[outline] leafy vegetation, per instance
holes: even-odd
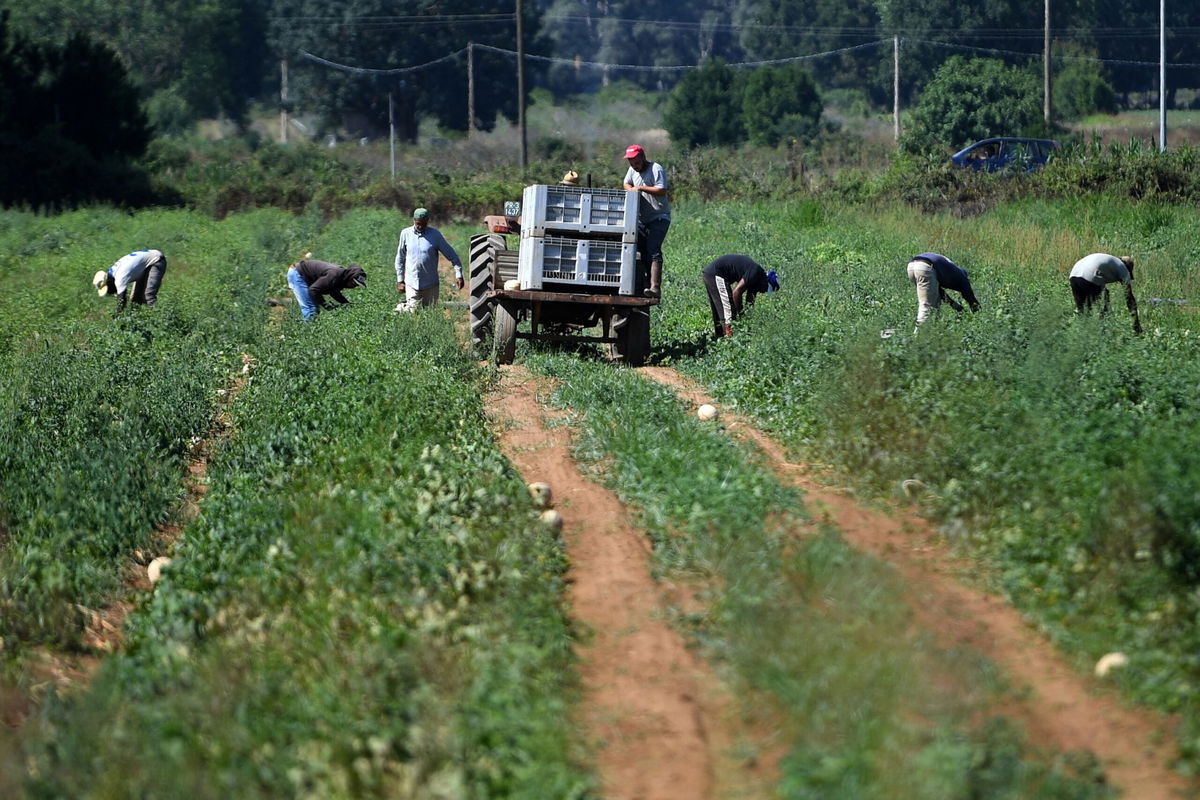
[[[161,581],[127,621],[125,650],[107,661],[86,692],[46,700],[28,745],[26,790],[30,796],[156,797],[313,796],[583,798],[592,782],[580,767],[569,715],[574,693],[570,631],[562,607],[564,561],[561,540],[538,520],[523,484],[499,454],[481,411],[479,369],[460,346],[451,320],[432,313],[381,319],[394,302],[390,280],[374,280],[351,305],[304,325],[293,311],[274,327],[265,324],[262,295],[284,288],[281,265],[274,247],[254,272],[253,327],[260,335],[248,343],[255,367],[228,413],[235,432],[209,464],[209,489],[201,516],[184,530]],[[379,263],[393,244],[378,233],[389,214],[357,214],[301,241],[326,259]],[[258,214],[209,225],[218,233],[257,228],[264,237],[290,231],[278,216]],[[206,282],[231,279],[214,263],[196,287],[231,302]],[[193,341],[157,330],[155,342],[182,347]],[[179,387],[205,406],[212,387]],[[151,520],[121,520],[122,529],[147,531]],[[150,400],[142,386],[125,384],[125,394]],[[297,230],[274,243],[291,252]],[[129,543],[111,541],[114,560]],[[221,312],[205,305],[203,313],[219,321]],[[165,281],[159,313],[173,288]],[[176,379],[158,369],[159,383]],[[213,371],[201,356],[197,369]]]
[[[910,117],[900,145],[909,152],[920,152],[944,148],[949,143],[966,143],[1001,134],[1013,136],[1039,136],[1049,134],[1042,116],[1042,97],[1037,77],[1030,68],[1007,65],[1001,60],[953,56],[939,68],[925,90]]]
[[[624,370],[569,355],[534,355],[531,364],[558,380],[554,401],[571,411],[580,436],[576,455],[592,466],[638,514],[654,542],[656,569],[674,579],[689,579],[706,593],[707,611],[677,619],[727,675],[739,697],[761,717],[767,709],[786,755],[781,764],[780,794],[787,797],[841,798],[1105,798],[1110,791],[1067,757],[1033,758],[1011,722],[996,716],[978,727],[970,721],[972,713],[988,719],[987,699],[976,705],[947,697],[946,685],[1001,688],[989,675],[989,666],[934,649],[914,629],[894,577],[885,566],[855,553],[834,530],[812,524],[795,490],[781,486],[757,455],[732,442],[721,430],[699,423],[671,392]]]
[[[823,205],[682,208],[672,234],[663,316],[654,330],[661,354],[709,383],[721,401],[753,415],[787,442],[878,494],[889,496],[903,479],[917,478],[931,488],[925,506],[949,540],[978,558],[991,585],[1032,616],[1083,665],[1114,649],[1131,654],[1131,666],[1116,679],[1136,699],[1181,715],[1183,755],[1193,766],[1200,758],[1200,670],[1197,666],[1197,536],[1193,486],[1198,348],[1190,302],[1198,287],[1188,266],[1195,258],[1196,221],[1183,208],[1092,199],[1010,203],[970,220],[886,207],[866,217],[860,209]],[[747,252],[779,271],[784,292],[761,301],[732,340],[707,341],[703,290],[694,274],[715,251]],[[1076,259],[1094,250],[1134,254],[1147,334],[1134,337],[1125,315],[1075,319],[1064,274]],[[948,254],[969,270],[984,311],[962,317],[950,313],[913,336],[914,297],[902,267],[914,253],[931,249]]]
[[[97,607],[120,585],[120,574],[134,549],[154,547],[154,526],[168,519],[181,492],[181,480],[195,441],[212,427],[218,395],[241,366],[240,354],[262,338],[266,313],[262,300],[269,277],[296,247],[304,225],[272,210],[219,225],[194,214],[155,211],[132,219],[112,210],[47,217],[9,213],[0,218],[0,249],[10,261],[14,290],[0,299],[1,436],[6,443],[0,455],[0,533],[0,633],[8,654],[39,643],[73,644],[77,639],[88,607]],[[114,322],[112,298],[98,298],[88,284],[91,275],[134,247],[162,248],[170,265],[156,307],[134,306]]]

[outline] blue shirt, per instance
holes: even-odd
[[[451,247],[438,230],[427,226],[423,232],[418,232],[413,225],[401,231],[395,262],[397,281],[417,289],[422,289],[438,285],[440,281],[437,273],[438,253],[443,254],[453,264],[456,278],[462,278],[463,274],[461,261],[455,250]]]
[[[967,271],[957,265],[946,257],[936,253],[923,253],[914,257],[913,260],[927,261],[934,269],[940,287],[958,292],[964,295],[973,294]]]

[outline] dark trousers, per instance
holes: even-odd
[[[737,315],[732,303],[732,285],[726,280],[715,274],[704,271],[703,278],[707,292],[713,320],[715,336],[720,339],[724,334],[724,327],[732,322]]]
[[[643,283],[648,285],[649,271],[649,265],[653,262],[663,263],[662,247],[670,225],[670,219],[660,219],[648,223],[640,227],[638,240],[639,262]]]
[[[1106,286],[1098,285],[1080,277],[1071,277],[1070,284],[1075,304],[1078,313],[1090,312],[1098,299],[1103,295],[1104,301],[1101,313],[1107,313],[1109,309],[1109,296]]]

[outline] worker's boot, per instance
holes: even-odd
[[[662,263],[658,261],[654,261],[650,263],[649,280],[650,285],[644,293],[646,297],[656,298],[660,296],[661,289],[660,285],[661,281]]]

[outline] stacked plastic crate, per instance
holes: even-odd
[[[578,291],[583,289],[589,293],[632,295],[636,293],[636,270],[637,194],[621,190],[542,185],[525,187],[522,202],[521,244],[519,250],[518,277],[521,289],[553,291]]]

